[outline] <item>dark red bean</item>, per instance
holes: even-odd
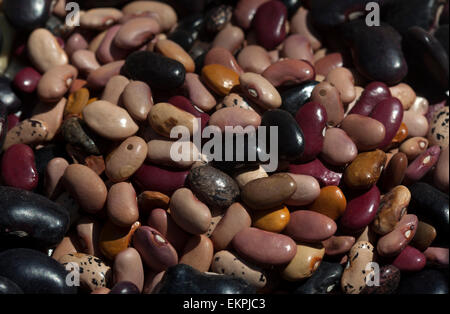
[[[15,87],[21,91],[27,93],[33,93],[36,89],[40,79],[41,79],[42,75],[33,68],[29,67],[26,67],[18,72],[15,77],[13,82]]]
[[[296,120],[303,132],[305,140],[305,149],[302,156],[302,161],[309,161],[315,158],[321,151],[323,146],[326,124],[328,119],[326,109],[320,104],[316,102],[309,102],[299,109],[296,115]]]
[[[340,222],[342,227],[347,230],[352,231],[356,231],[360,230],[364,228],[372,222],[376,215],[378,208],[380,200],[380,191],[376,186],[372,186],[370,190],[358,193],[353,195],[347,196],[348,200],[347,207],[342,217]]]
[[[401,184],[405,176],[405,173],[408,166],[408,159],[405,153],[399,152],[392,157],[382,175],[379,181],[379,185],[383,191],[387,192],[396,186]]]
[[[392,264],[403,272],[415,272],[419,271],[425,267],[426,263],[426,258],[424,254],[415,248],[411,246],[406,246],[404,250],[396,257]]]
[[[396,98],[390,97],[378,103],[371,113],[370,117],[380,122],[384,125],[385,129],[385,137],[383,141],[379,146],[380,149],[383,149],[390,145],[393,139],[397,133],[399,129],[403,119],[403,112],[404,112],[402,103]]]
[[[187,176],[189,172],[187,171],[177,171],[169,170],[165,168],[147,164],[143,164],[137,171],[134,175],[134,182],[140,187],[145,190],[153,191],[157,191],[170,196],[173,192],[179,188],[183,187]]]
[[[15,144],[8,148],[3,155],[1,166],[3,183],[8,186],[14,187],[30,191],[37,187],[38,181],[38,173],[36,169],[35,158],[33,150],[28,146],[24,144]]]
[[[404,182],[407,184],[411,184],[421,179],[432,169],[439,159],[441,148],[437,145],[431,147],[425,152],[420,155],[410,164],[406,170]]]
[[[20,118],[14,114],[9,114],[8,117],[8,127],[7,125],[8,131],[14,127],[20,122]]]
[[[323,164],[318,158],[308,163],[302,164],[290,164],[289,168],[289,172],[295,174],[299,174],[308,175],[314,177],[320,183],[321,187],[333,185],[334,186],[338,186],[340,182],[342,177],[342,173],[334,172],[326,168]]]
[[[387,85],[381,82],[373,82],[368,84],[364,90],[360,98],[355,105],[348,114],[358,114],[368,116],[376,106],[380,102],[391,97],[390,91]]]
[[[252,26],[255,31],[258,43],[268,50],[272,50],[283,41],[286,35],[285,23],[287,18],[287,10],[284,4],[278,1],[272,0],[261,5],[256,12],[254,17]]]

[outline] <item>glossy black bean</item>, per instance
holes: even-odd
[[[190,51],[192,48],[196,39],[198,38],[198,31],[194,30],[178,29],[176,29],[168,35],[168,39],[173,41],[179,45],[186,51]]]
[[[449,226],[449,196],[430,185],[423,182],[418,182],[408,187],[411,193],[411,200],[408,209],[408,213],[417,215],[420,221],[423,221],[430,224],[436,228],[437,234],[434,245],[441,244],[448,246]]]
[[[299,286],[293,293],[300,294],[328,294],[332,293],[336,291],[336,287],[339,287],[339,283],[341,278],[344,267],[338,263],[331,263],[326,261],[322,261],[318,269],[314,272],[312,276]]]
[[[402,276],[398,290],[398,294],[448,294],[448,275],[445,275],[445,273],[439,270],[431,269],[425,269],[419,272],[406,275],[407,276]]]
[[[220,5],[211,9],[206,13],[205,20],[205,30],[209,33],[213,34],[217,33],[225,27],[227,23],[231,20],[233,9],[231,6],[224,5]]]
[[[272,151],[272,149],[278,149],[278,153],[279,159],[283,160],[294,161],[300,158],[304,150],[305,142],[303,132],[291,114],[286,111],[279,109],[267,111],[263,114],[261,125],[266,127],[266,133],[267,137],[265,142],[267,146],[267,151]],[[270,147],[270,142],[271,130],[270,126],[274,126],[277,127],[278,138],[277,142],[277,147]],[[260,147],[263,151],[264,148]]]
[[[9,279],[5,277],[1,276],[0,277],[0,295],[3,294],[23,294],[23,292],[21,288],[19,286]]]
[[[128,56],[124,65],[121,70],[123,75],[124,75],[131,79],[145,82],[153,88],[164,90],[172,90],[179,87],[184,83],[186,72],[184,66],[179,62],[156,53],[148,51],[137,51]]]
[[[317,81],[309,81],[311,82],[306,82],[295,86],[282,92],[281,91],[282,103],[280,109],[284,110],[290,113],[294,118],[297,112],[302,106],[308,102],[311,96],[313,90],[315,86],[320,83]]]
[[[2,246],[11,247],[28,247],[42,249],[53,247],[61,241],[69,228],[69,214],[65,208],[41,195],[16,188],[0,186],[0,242]]]
[[[286,7],[288,11],[288,14],[289,18],[293,16],[301,6],[302,5],[302,1],[300,0],[281,0]]]
[[[7,113],[14,113],[20,110],[21,108],[22,103],[21,101],[15,93],[12,88],[12,82],[6,77],[2,75],[0,77],[0,106],[2,106],[6,109]]]
[[[140,294],[140,292],[138,288],[134,283],[127,281],[123,281],[116,283],[111,289],[109,293],[110,294]]]
[[[22,30],[29,31],[44,25],[49,17],[51,9],[52,0],[3,0],[3,9],[10,23],[17,29]]]
[[[155,292],[159,294],[255,294],[255,288],[242,279],[230,276],[222,275],[205,274],[187,265],[179,264],[169,268],[156,288]]]

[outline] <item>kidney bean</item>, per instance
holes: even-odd
[[[310,81],[312,82],[307,82],[300,84],[285,91],[281,92],[282,102],[280,109],[286,110],[290,113],[295,117],[298,110],[303,106],[310,101],[310,99],[312,92],[315,87],[320,82],[314,81]]]
[[[377,245],[377,252],[382,256],[389,256],[398,255],[406,246],[413,238],[416,232],[418,221],[417,216],[413,215],[404,215],[400,221],[399,221],[394,230],[380,238]]]
[[[33,93],[36,89],[41,78],[41,74],[31,67],[25,67],[25,68],[21,70],[15,75],[13,83],[16,88],[23,92],[28,93]]]
[[[275,109],[281,106],[281,96],[272,84],[265,78],[259,74],[253,73],[248,72],[243,74],[239,77],[240,87],[243,92],[252,100],[264,108],[269,109]]]
[[[307,37],[299,34],[294,34],[287,37],[284,42],[282,53],[284,57],[292,59],[305,60],[312,64],[314,63],[313,58],[313,50],[309,41]]]
[[[427,260],[427,264],[435,265],[439,267],[445,267],[449,265],[449,248],[429,247],[423,252]]]
[[[174,127],[178,125],[184,126],[189,130],[190,134],[195,134],[198,128],[197,123],[193,115],[174,106],[168,103],[158,103],[153,106],[150,111],[148,117],[149,122],[153,129],[159,134],[166,137],[170,138],[171,132]]]
[[[338,218],[343,214],[346,209],[347,201],[345,196],[340,188],[336,186],[326,186],[321,189],[318,197],[314,201],[308,208],[308,209],[325,215],[334,220]]]
[[[428,113],[429,109],[429,103],[427,99],[423,97],[417,96],[416,97],[413,103],[408,110],[411,111],[419,113],[425,115]]]
[[[379,180],[379,184],[383,191],[389,191],[396,186],[402,184],[408,164],[408,160],[406,155],[401,152],[397,152],[391,159],[388,163]]]
[[[5,185],[31,191],[38,185],[38,174],[36,168],[33,151],[29,146],[22,144],[15,144],[10,147],[4,152],[1,163],[2,171],[2,180]]]
[[[100,41],[98,45],[97,49],[95,49],[96,58],[100,63],[105,64],[115,61],[124,59],[129,53],[129,51],[120,48],[115,45],[114,40],[121,27],[120,25],[115,25],[110,28],[106,31],[105,35]]]
[[[112,185],[108,193],[106,207],[107,205],[107,210],[108,218],[115,224],[122,227],[127,227],[131,226],[134,222],[138,220],[139,216],[138,206],[136,199],[136,193],[134,189],[130,183],[123,182]]]
[[[287,200],[284,202],[288,205],[298,206],[310,204],[319,196],[320,192],[320,186],[317,180],[311,176],[288,173],[289,176],[296,182],[297,188],[293,195]]]
[[[291,217],[284,232],[286,234],[296,241],[311,243],[317,243],[331,237],[336,231],[337,227],[335,222],[328,217],[319,213],[313,211],[299,210],[291,213]]]
[[[179,263],[188,265],[202,272],[205,272],[209,270],[211,265],[214,253],[213,245],[210,239],[204,235],[193,235],[187,242],[182,255],[180,259]]]
[[[90,50],[80,49],[73,53],[71,57],[71,61],[73,65],[77,68],[79,72],[88,75],[100,67],[100,65],[96,59],[96,58],[95,54],[91,51]]]
[[[321,151],[321,157],[327,162],[332,165],[341,166],[345,165],[351,162],[357,157],[358,151],[356,146],[348,135],[346,134],[344,130],[337,128],[331,128],[326,131],[325,136],[323,142],[323,147]]]
[[[404,111],[405,110],[409,110],[409,109],[414,103],[416,99],[416,94],[412,88],[407,84],[403,83],[401,83],[389,88],[392,95],[392,97],[399,99],[403,106]]]
[[[148,151],[147,149],[147,158],[149,161],[159,165],[168,166],[185,169],[190,167],[197,161],[200,156],[200,153],[195,145],[191,142],[187,142],[186,144],[189,149],[189,154],[184,153],[181,160],[178,161],[171,158],[171,152],[174,142],[161,140],[152,140],[147,143]]]
[[[312,80],[315,76],[314,69],[311,64],[306,61],[293,59],[285,59],[274,63],[265,69],[265,70],[261,75],[265,78],[275,87],[298,84],[303,82]]]
[[[123,14],[128,15],[128,14],[133,15],[140,14],[148,12],[155,13],[158,18],[158,21],[163,31],[165,32],[171,29],[177,22],[177,15],[173,8],[167,4],[155,1],[133,1],[122,8]]]
[[[419,221],[417,225],[416,232],[413,238],[410,243],[414,247],[423,252],[432,244],[435,239],[437,234],[435,228],[429,224],[425,223],[426,222]]]
[[[142,292],[144,284],[144,271],[141,258],[137,250],[133,248],[128,248],[121,252],[115,257],[113,267],[113,277],[116,284],[120,282],[127,281],[132,283]]]
[[[355,81],[352,72],[347,69],[343,67],[337,67],[337,68],[330,70],[326,76],[326,81],[337,88],[339,92],[341,100],[344,104],[348,104],[352,102],[356,98],[356,94],[354,84],[355,86]]]
[[[184,67],[186,72],[194,72],[195,68],[195,64],[194,61],[184,49],[174,42],[170,40],[166,39],[158,40],[155,46],[155,51],[159,52],[166,57],[177,61],[181,63]]]
[[[54,199],[61,191],[62,186],[61,185],[60,180],[63,175],[65,170],[69,164],[64,158],[56,157],[49,161],[46,167],[44,181],[44,192],[46,196],[50,199]]]
[[[429,124],[426,118],[421,114],[410,111],[405,111],[403,116],[403,120],[402,122],[406,125],[408,129],[408,133],[410,137],[426,137],[429,128]]]
[[[80,16],[80,25],[84,28],[91,29],[102,30],[115,23],[122,18],[123,14],[121,11],[113,8],[97,8],[86,11],[83,15]]]
[[[408,245],[401,252],[394,260],[391,264],[395,266],[401,271],[404,272],[415,272],[419,271],[425,267],[426,263],[426,259],[425,255],[416,249]]]
[[[111,77],[105,87],[102,95],[101,100],[110,102],[112,104],[118,104],[121,96],[125,88],[129,83],[129,80],[125,77],[120,75],[116,75],[116,76]]]
[[[194,106],[188,99],[182,96],[174,96],[169,99],[168,102],[169,103],[191,114],[197,118],[200,118],[201,122],[201,129],[203,130],[206,125],[208,124],[210,117],[209,115],[203,112],[201,112],[197,109]]]
[[[341,127],[355,144],[359,152],[369,151],[380,146],[383,143],[386,136],[386,129],[382,123],[373,118],[357,114],[350,114],[342,120]]]
[[[3,146],[3,150],[7,149],[12,145],[21,143],[26,144],[31,146],[35,146],[43,142],[47,139],[49,132],[48,125],[44,122],[39,120],[31,119],[27,119],[22,121],[17,125],[8,131],[5,138]]]
[[[239,77],[237,73],[230,69],[222,65],[218,64],[210,64],[212,65],[207,65],[202,68],[201,78],[206,85],[208,87],[217,94],[221,96],[226,96],[231,91],[234,86],[238,85]]]
[[[193,73],[187,73],[185,81],[183,87],[188,95],[193,104],[202,110],[206,111],[210,111],[217,103],[215,99],[207,89],[202,83],[199,76]]]
[[[43,28],[38,28],[33,31],[30,35],[28,39],[27,46],[29,56],[31,61],[40,72],[44,73],[54,66],[63,65],[68,64],[68,56],[61,47],[54,36],[47,30]]]
[[[89,45],[89,44],[84,36],[78,32],[75,32],[67,39],[65,45],[64,49],[68,56],[71,58],[73,54],[74,53],[79,50],[87,50]]]
[[[55,66],[46,72],[39,81],[37,88],[37,92],[40,99],[45,102],[57,102],[66,94],[74,80],[77,78],[78,72],[76,68],[70,65],[62,65],[60,66]]]
[[[351,236],[333,236],[321,242],[325,249],[325,254],[329,256],[338,256],[347,253],[355,243],[355,238]]]
[[[309,175],[317,179],[321,186],[330,186],[328,185],[338,186],[342,177],[341,173],[334,172],[326,168],[318,158],[308,163],[302,164],[289,164],[289,172],[296,174]]]
[[[341,54],[342,53],[330,53],[321,58],[314,63],[315,69],[317,75],[321,75],[325,77],[333,70],[339,68],[343,66],[343,58]]]
[[[434,172],[434,183],[436,187],[443,191],[447,191],[449,186],[449,147],[446,147],[441,153]]]
[[[403,119],[403,107],[401,103],[398,99],[392,97],[378,103],[375,108],[371,111],[370,117],[384,124],[385,131],[385,135],[384,140],[380,143],[378,147],[382,149],[387,147],[392,141],[399,129]]]
[[[372,82],[365,87],[364,91],[361,95],[360,99],[349,113],[350,114],[358,114],[362,115],[367,116],[371,113],[378,103],[391,97],[391,93],[387,85],[381,82]]]
[[[215,48],[219,47],[226,49],[231,52],[230,53],[234,54],[241,46],[245,38],[244,32],[239,27],[228,24],[225,28],[218,33],[212,43],[212,47]]]
[[[112,62],[104,65],[91,72],[87,77],[87,82],[90,88],[97,90],[104,88],[111,77],[119,74],[121,69],[124,64],[123,60],[120,61]]]
[[[367,189],[377,182],[381,174],[386,162],[386,155],[383,151],[379,150],[375,150],[375,151],[363,153],[360,153],[345,170],[344,175],[344,180],[347,186],[354,189]]]
[[[428,146],[428,141],[426,138],[420,137],[414,137],[405,141],[400,145],[399,150],[407,156],[408,160],[413,160],[421,154],[425,152],[427,150]]]
[[[206,53],[204,61],[204,65],[219,64],[224,66],[230,69],[239,74],[243,73],[242,69],[233,55],[229,50],[221,47],[214,47]]]
[[[252,23],[252,27],[256,34],[258,42],[265,48],[269,50],[274,48],[283,41],[286,35],[285,23],[287,18],[287,9],[283,3],[275,1],[269,1],[259,6],[254,16]]]
[[[152,91],[146,83],[138,81],[132,81],[125,87],[122,94],[121,99],[125,107],[132,118],[139,121],[143,121],[147,119],[148,114],[153,106],[153,102]]]
[[[251,72],[261,74],[271,65],[271,61],[268,53],[263,47],[256,45],[248,45],[241,50],[238,55],[237,60],[239,64],[243,71],[247,72]]]
[[[123,24],[120,28],[116,34],[114,38],[114,43],[118,48],[125,49],[134,49],[139,47],[145,43],[155,35],[160,32],[160,26],[155,18],[151,18],[145,17],[137,17],[131,19]]]
[[[144,164],[135,172],[134,179],[135,183],[143,189],[157,191],[165,194],[170,195],[177,189],[183,186],[188,173],[188,171],[181,170],[177,171],[169,170],[165,168],[152,165]]]
[[[322,82],[317,85],[314,88],[311,95],[311,101],[317,102],[324,106],[326,110],[328,119],[326,123],[330,126],[335,126],[339,125],[344,118],[344,110],[343,105],[340,99],[339,91],[332,85],[328,82]]]
[[[218,126],[222,132],[225,132],[226,127],[230,127],[235,128],[238,126],[244,128],[243,132],[247,132],[245,130],[246,127],[253,127],[254,131],[261,123],[261,116],[254,111],[244,109],[237,107],[230,107],[221,109],[212,114],[209,121],[209,125],[214,126]]]
[[[311,24],[311,18],[310,14],[308,10],[302,6],[296,12],[292,18],[290,22],[291,28],[291,32],[294,34],[299,34],[305,36],[311,44],[312,47],[315,51],[321,48],[322,45],[320,37],[317,32]]]
[[[257,10],[261,5],[270,0],[239,0],[234,10],[233,15],[238,25],[244,29],[248,29],[250,27]]]
[[[432,146],[425,152],[420,155],[410,164],[406,170],[404,182],[408,184],[419,180],[425,176],[433,167],[438,161],[440,154],[440,146]]]
[[[325,250],[322,245],[297,245],[297,251],[294,257],[287,266],[283,270],[281,275],[285,279],[289,281],[296,281],[311,277],[314,272],[318,269],[321,263]]]

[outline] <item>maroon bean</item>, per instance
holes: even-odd
[[[286,33],[285,23],[287,18],[287,10],[284,4],[279,1],[272,0],[261,5],[257,10],[252,23],[252,26],[255,31],[258,43],[268,50],[272,50],[284,40]]]
[[[289,59],[285,59],[272,64],[268,67],[261,75],[269,81],[273,86],[277,87],[286,85],[290,85],[299,84],[303,82],[311,80],[315,77],[315,73],[314,69],[311,64],[306,61],[301,60]]]
[[[408,166],[408,160],[406,154],[399,152],[394,155],[390,160],[385,169],[379,181],[379,184],[383,191],[387,192],[396,186],[400,185],[404,179],[406,170]]]
[[[314,177],[320,183],[321,187],[333,185],[334,186],[338,186],[340,182],[342,177],[342,173],[334,172],[326,168],[323,164],[318,158],[308,163],[302,164],[290,164],[289,168],[289,172],[296,174],[300,174],[307,175]]]
[[[397,133],[402,122],[403,118],[403,106],[401,102],[396,98],[390,97],[378,103],[371,113],[370,112],[370,117],[380,122],[384,125],[385,129],[385,137],[382,143],[377,148],[383,149],[390,145],[393,139]]]
[[[400,271],[405,272],[415,272],[419,271],[425,267],[426,263],[426,258],[424,254],[415,248],[411,246],[406,246],[400,254],[396,257],[392,263],[392,265],[396,266]]]
[[[404,182],[407,184],[411,184],[423,178],[434,166],[437,162],[439,158],[441,150],[440,146],[436,145],[431,147],[425,152],[420,155],[410,164],[406,170]]]
[[[308,210],[299,210],[291,213],[289,222],[285,229],[284,233],[296,241],[311,243],[317,243],[331,237],[337,231],[337,225],[332,219],[320,213]]]
[[[374,185],[370,190],[362,192],[356,192],[352,195],[347,196],[348,201],[346,209],[342,217],[340,222],[342,227],[347,230],[352,231],[358,231],[369,225],[372,222],[376,215],[380,201],[380,192],[378,188]]]
[[[238,25],[244,29],[248,29],[249,28],[257,10],[262,4],[269,0],[240,0],[237,4],[234,11],[233,15]]]
[[[170,243],[157,230],[147,226],[142,226],[137,229],[133,236],[133,245],[139,253],[146,265],[154,271],[162,271],[178,263],[178,256],[176,251]]]
[[[1,164],[1,174],[3,182],[5,185],[31,191],[38,185],[38,174],[36,168],[34,153],[30,147],[24,144],[15,144],[10,147],[4,152]]]
[[[449,249],[447,248],[435,247],[429,247],[423,252],[427,259],[427,263],[432,264],[430,265],[444,267],[448,268],[449,262]]]
[[[350,114],[358,114],[367,116],[371,113],[378,103],[392,96],[387,85],[381,82],[373,82],[367,85],[358,101],[349,113]]]
[[[326,77],[330,71],[336,68],[344,66],[343,65],[343,59],[341,54],[339,53],[331,53],[320,59],[315,62],[315,69],[317,74]]]
[[[188,171],[177,171],[169,170],[165,168],[147,164],[143,164],[136,172],[134,175],[134,182],[143,189],[151,191],[157,191],[170,196],[175,190],[184,186],[184,183],[188,174]]]
[[[377,247],[377,252],[382,256],[394,256],[399,254],[414,237],[418,226],[418,220],[417,216],[413,215],[404,215],[398,223],[393,231],[385,235],[378,240]]]
[[[7,128],[8,132],[10,130],[20,123],[20,119],[17,115],[13,114],[9,114],[8,117],[8,124]]]
[[[314,159],[321,151],[323,146],[326,124],[328,119],[326,109],[322,105],[317,102],[309,102],[300,108],[297,113],[295,118],[301,129],[302,129],[305,141],[305,149],[302,156],[302,161],[309,161]]]
[[[15,75],[13,83],[16,88],[23,92],[28,93],[33,93],[36,89],[39,82],[42,76],[42,75],[33,68],[29,67],[25,67],[25,68],[21,70]]]

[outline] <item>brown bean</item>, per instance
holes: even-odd
[[[71,164],[66,169],[62,178],[64,185],[67,190],[76,200],[85,211],[89,213],[96,213],[103,209],[103,207],[106,201],[107,193],[106,187],[102,179],[92,170],[86,166],[78,164]]]
[[[254,101],[259,105],[264,108],[269,109],[275,109],[281,106],[282,101],[280,95],[273,85],[265,78],[261,75],[254,73],[249,72],[242,74],[239,78],[241,89],[248,97]]]
[[[178,263],[188,265],[201,272],[205,272],[209,270],[213,258],[214,250],[212,241],[204,235],[193,235],[188,241],[185,246],[183,254],[180,259]]]
[[[192,103],[199,108],[204,111],[210,111],[217,103],[215,99],[205,86],[203,84],[200,79],[199,75],[194,73],[187,73],[183,87],[187,92]]]
[[[287,200],[285,202],[287,205],[300,206],[306,205],[312,203],[320,194],[320,185],[317,180],[313,177],[307,175],[303,175],[288,173],[289,176],[295,181],[297,188],[293,195]]]
[[[297,249],[295,257],[294,257],[282,272],[282,277],[289,281],[298,281],[307,278],[311,277],[314,272],[318,269],[321,263],[323,257],[325,253],[325,248],[321,244],[317,245],[308,244],[310,245],[297,245]]]
[[[411,137],[426,137],[429,128],[429,124],[427,118],[421,114],[411,111],[405,111],[404,114],[402,123],[403,122],[407,126],[408,130],[408,136]]]
[[[121,227],[128,227],[130,226],[139,219],[139,214],[137,202],[136,197],[136,193],[133,187],[130,183],[124,182],[120,182],[112,185],[108,193],[107,200],[107,214],[109,219],[115,224]]]
[[[351,103],[356,97],[355,80],[351,71],[343,67],[339,67],[332,70],[327,74],[326,79],[328,82],[337,88],[340,94],[341,101],[345,104]]]
[[[416,99],[416,94],[412,88],[407,84],[403,83],[399,83],[398,85],[393,86],[389,88],[391,93],[392,97],[399,99],[403,106],[404,110],[409,110],[409,109],[414,103]]]
[[[143,163],[147,155],[147,145],[143,139],[137,136],[133,136],[123,141],[115,150],[110,153],[106,159],[106,166],[105,173],[112,182],[120,182],[126,180],[136,172]]]
[[[212,43],[212,47],[220,47],[224,48],[228,50],[233,54],[241,47],[243,42],[245,38],[245,35],[241,28],[229,24],[217,34]]]
[[[156,1],[133,1],[122,8],[122,12],[126,15],[135,15],[144,13],[149,12],[156,13],[158,20],[163,32],[166,32],[172,28],[176,24],[177,20],[177,15],[173,8],[167,4]]]
[[[122,49],[135,49],[141,46],[161,31],[160,26],[156,19],[152,18],[144,17],[137,17],[131,19],[122,25],[122,26],[117,33],[114,39],[114,44],[118,47]]]
[[[311,96],[311,100],[319,103],[324,106],[327,112],[327,118],[328,116],[327,124],[330,126],[336,126],[340,124],[344,118],[344,108],[340,96],[338,89],[328,82],[322,82],[315,86],[312,92]],[[384,134],[383,137],[384,140]]]
[[[57,196],[61,189],[60,179],[63,175],[65,170],[69,164],[65,158],[56,157],[51,160],[47,164],[45,173],[44,182],[44,186],[45,194],[49,199],[53,199]]]
[[[140,121],[145,121],[147,118],[151,108],[153,105],[153,101],[152,92],[150,88],[146,83],[138,81],[132,81],[127,85],[123,91],[122,96],[122,101],[124,106],[133,119]]]
[[[355,144],[352,140],[346,133],[344,130],[337,128],[331,128],[326,131],[324,139],[323,147],[321,153],[324,160],[333,165],[339,166],[343,166],[355,159],[358,153],[358,150]]]
[[[385,136],[385,129],[383,124],[375,119],[357,114],[350,114],[342,121],[341,125],[341,129],[343,129],[352,140],[355,144],[360,152],[364,151],[368,151],[378,147],[379,144],[384,140]]]
[[[37,92],[40,99],[45,102],[56,102],[60,100],[68,91],[71,85],[78,75],[78,70],[74,67],[70,65],[62,65],[58,66],[54,66],[43,75],[38,84],[37,88]]]
[[[380,185],[385,191],[389,191],[402,183],[405,176],[406,170],[408,166],[408,161],[407,157],[404,153],[400,152],[394,155],[391,159],[387,165],[385,170],[382,175],[380,179]]]
[[[71,57],[71,61],[73,65],[77,68],[79,72],[88,75],[100,67],[100,65],[97,60],[94,52],[91,51],[86,49],[80,49],[73,53]]]
[[[243,128],[249,127],[250,128],[249,132],[255,131],[257,127],[261,124],[261,116],[254,111],[249,110],[236,107],[228,107],[219,110],[212,114],[209,121],[209,125],[214,126],[218,126],[222,132],[225,132],[226,128],[229,127],[235,128],[239,126]],[[247,132],[246,130],[242,130],[242,132]],[[239,130],[235,132],[241,133]]]
[[[175,142],[163,140],[152,140],[147,143],[148,150],[147,157],[150,162],[161,165],[174,167],[181,168],[190,168],[196,160],[197,161],[200,157],[200,153],[194,143],[190,142],[186,142],[184,146],[182,144],[178,146],[179,148],[178,153],[181,154],[181,160],[174,160],[171,153],[172,149],[175,149],[173,145]]]
[[[261,74],[271,65],[271,61],[268,53],[263,47],[255,45],[249,45],[242,49],[239,54],[237,60],[240,66],[246,72],[251,72]]]
[[[284,59],[274,63],[267,68],[261,75],[269,81],[272,85],[276,87],[288,85],[293,85],[297,84],[314,79],[315,75],[313,66],[307,62],[302,60],[288,59]]]
[[[194,116],[186,111],[182,110],[175,106],[168,103],[158,103],[152,107],[148,116],[149,123],[156,132],[161,135],[170,138],[170,135],[173,128],[177,126],[183,126],[187,128],[192,136],[197,131],[198,127],[197,122]]]
[[[113,275],[114,283],[125,281],[131,282],[142,292],[144,284],[144,270],[141,258],[137,250],[130,247],[121,252],[115,257],[113,267]]]
[[[47,72],[51,68],[55,66],[67,64],[69,60],[67,55],[61,47],[56,39],[51,32],[46,29],[42,28],[38,28],[33,31],[28,38],[27,47],[30,60],[39,71],[43,73]]]
[[[399,254],[409,243],[413,238],[416,232],[418,223],[418,218],[414,215],[404,215],[393,230],[379,239],[377,245],[377,252],[382,256],[394,256]]]
[[[103,30],[120,20],[124,14],[120,10],[112,8],[96,8],[87,11],[81,14],[80,19],[80,25],[84,28],[98,30]]]
[[[406,155],[409,161],[413,160],[421,154],[427,150],[429,144],[427,139],[423,137],[414,137],[407,140],[401,144],[399,150]]]
[[[348,252],[354,244],[355,242],[355,238],[351,236],[333,236],[328,239],[323,241],[322,240],[322,244],[325,248],[325,254],[329,256],[332,256],[344,254]]]
[[[177,61],[181,63],[185,68],[186,72],[191,73],[195,71],[195,64],[193,60],[189,54],[180,46],[176,43],[170,40],[166,39],[161,39],[163,40],[158,40],[155,46],[155,51],[159,52],[163,55],[169,58]]]

